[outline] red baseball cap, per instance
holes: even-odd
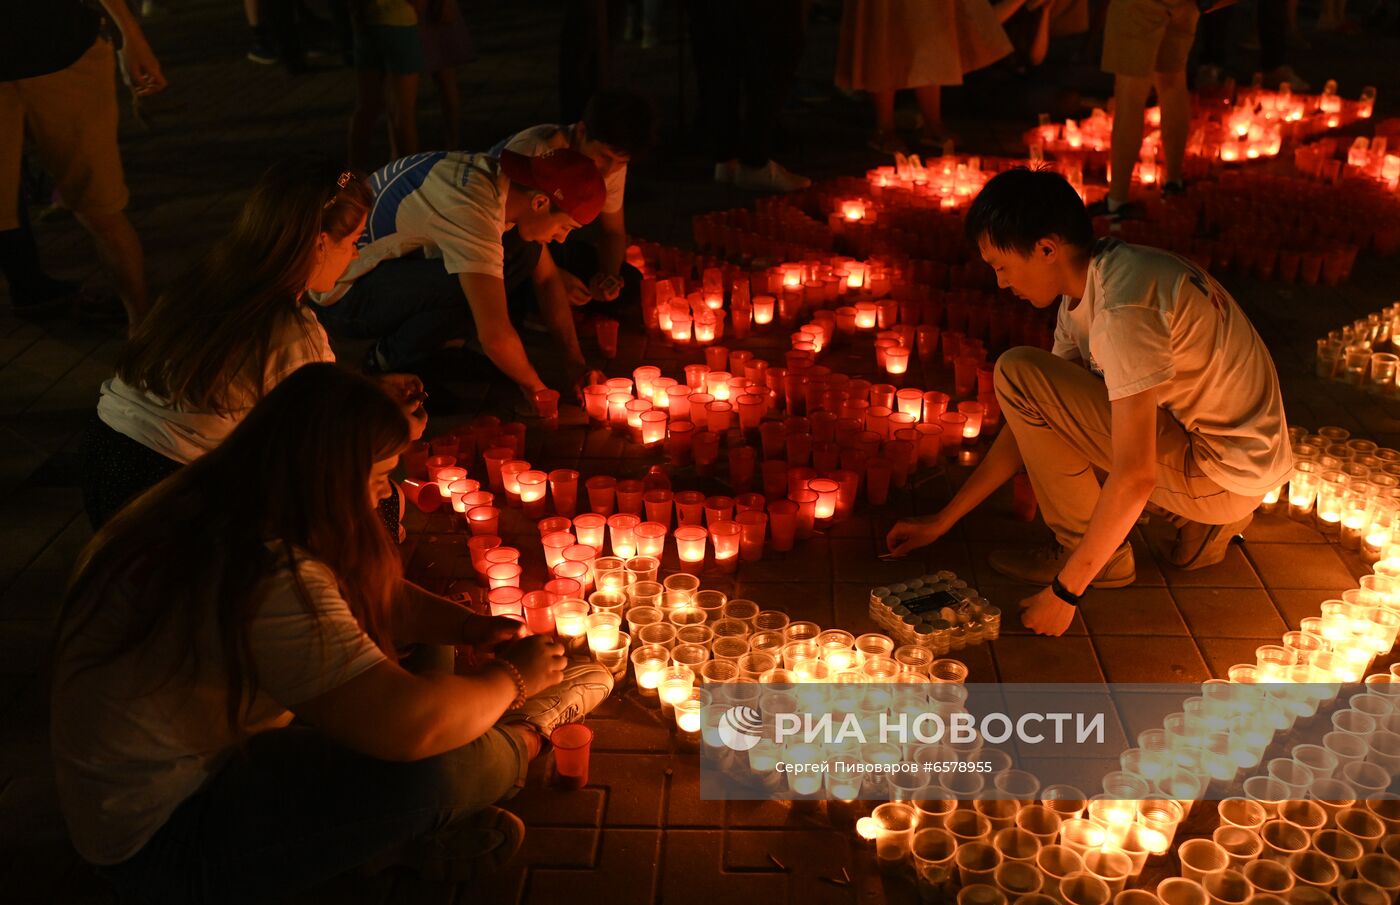
[[[548,196],[556,206],[570,215],[582,226],[592,222],[603,209],[606,193],[603,177],[594,162],[586,156],[569,148],[550,149],[537,156],[528,156],[509,150],[502,150],[500,158],[502,169],[511,180],[531,187]]]

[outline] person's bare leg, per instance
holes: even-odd
[[[895,90],[879,90],[869,92],[875,116],[877,137],[893,137],[895,133],[895,121],[894,114]]]
[[[506,726],[505,729],[520,739],[526,748],[528,759],[532,760],[541,753],[543,746],[543,739],[539,732],[530,726],[518,723],[513,723]]]
[[[1118,204],[1127,203],[1134,165],[1138,160],[1143,136],[1146,102],[1151,86],[1150,79],[1115,74],[1115,112],[1112,129],[1110,161],[1110,184],[1109,201]]]
[[[417,128],[417,110],[418,74],[392,73],[388,79],[388,110],[391,146],[391,156],[395,159],[416,153],[419,147]]]
[[[453,150],[459,149],[461,142],[460,111],[460,91],[455,68],[447,67],[431,73],[437,92],[444,125],[444,136],[447,148]]]
[[[259,8],[259,0],[243,0],[243,6],[246,20],[248,25],[252,28],[257,29],[260,23]]]
[[[941,116],[941,85],[925,85],[914,89],[916,100],[924,120],[922,134],[926,140],[941,141],[945,137],[946,131]]]
[[[383,91],[384,73],[378,70],[356,70],[356,102],[350,120],[348,133],[347,162],[352,169],[367,171],[374,169],[370,164],[372,135],[377,122],[384,109]]]
[[[1190,115],[1191,99],[1184,71],[1173,73],[1156,73],[1155,78],[1158,103],[1161,109],[1161,127],[1165,166],[1165,182],[1175,182],[1181,180],[1182,168],[1190,125]]]
[[[124,212],[118,211],[110,214],[77,214],[76,218],[94,238],[100,258],[116,280],[121,300],[126,311],[130,327],[135,327],[147,311],[148,303],[143,250],[138,236]]]

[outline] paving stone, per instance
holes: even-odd
[[[1169,569],[1164,572],[1168,586],[1174,587],[1258,588],[1262,586],[1259,577],[1241,551],[1239,545],[1231,544],[1225,557],[1219,564],[1191,571]]]
[[[1248,543],[1288,543],[1323,544],[1328,542],[1326,538],[1312,526],[1287,517],[1286,515],[1257,515],[1244,533]]]
[[[1255,662],[1255,650],[1259,645],[1279,643],[1279,637],[1274,636],[1267,638],[1246,639],[1240,638],[1201,638],[1196,640],[1213,678],[1226,678],[1229,668],[1237,664],[1251,664]]]
[[[527,902],[549,905],[565,901],[608,902],[617,905],[649,905],[654,899],[658,878],[658,868],[662,834],[657,830],[608,829],[603,831],[596,864],[588,870],[565,870],[541,867],[531,868]]]
[[[1161,636],[1179,636],[1189,634],[1171,595],[1165,589],[1129,587],[1120,589],[1090,589],[1080,602],[1079,609],[1093,636],[1133,634]]]
[[[1341,588],[1350,587],[1353,578],[1349,569],[1330,545],[1261,544],[1249,543],[1247,547],[1248,554],[1264,583],[1268,588],[1289,589],[1314,587],[1319,585]]]
[[[1301,618],[1320,616],[1321,605],[1325,600],[1340,599],[1342,588],[1326,588],[1296,589],[1274,589],[1269,591],[1270,596],[1281,614],[1289,630],[1299,630]]]
[[[693,759],[693,754],[677,757],[623,754],[603,755],[590,764],[589,786],[605,789],[604,824],[608,827],[660,827],[663,823],[670,774],[674,763],[681,759]]]
[[[711,905],[718,901],[778,903],[788,902],[788,877],[770,864],[771,871],[728,872],[722,868],[724,837],[720,832],[711,830],[672,829],[665,834],[661,891],[661,900],[670,905]]]
[[[1193,640],[1188,637],[1153,637],[1095,634],[1093,639],[1107,680],[1116,683],[1143,682],[1181,683],[1186,682],[1199,682],[1210,677]]]
[[[762,874],[774,869],[787,876],[789,902],[853,902],[853,889],[835,886],[822,878],[855,878],[858,871],[851,847],[860,842],[854,833],[783,831],[752,831],[732,830],[724,834],[724,865],[729,870]]]
[[[1256,637],[1268,635],[1280,636],[1288,629],[1268,593],[1250,589],[1175,588],[1172,593],[1193,634],[1203,637]]]
[[[992,647],[1001,680],[1009,682],[1100,682],[1104,680],[1095,652],[1087,637],[1063,636],[1055,638],[1036,636],[1002,636]]]

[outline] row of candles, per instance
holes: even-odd
[[[1400,303],[1396,303],[1330,332],[1316,341],[1315,371],[1319,378],[1345,382],[1382,396],[1393,396],[1396,391],[1397,366],[1400,362],[1400,356],[1395,355],[1393,338],[1400,314]]]
[[[1344,548],[1359,552],[1365,562],[1375,564],[1389,547],[1400,539],[1396,533],[1400,528],[1400,451],[1380,447],[1374,441],[1351,437],[1348,430],[1334,426],[1322,427],[1314,434],[1296,425],[1289,430],[1295,464],[1289,482],[1265,496],[1260,508],[1268,513],[1285,505],[1291,518],[1312,522],[1326,537],[1337,538]]]
[[[1198,96],[1194,100],[1187,154],[1231,163],[1279,155],[1284,140],[1305,138],[1373,116],[1376,89],[1367,87],[1357,101],[1345,101],[1336,94],[1336,82],[1329,81],[1320,95],[1295,95],[1286,84],[1271,92],[1258,87],[1243,90],[1223,103],[1211,103]],[[1026,133],[1027,144],[1053,155],[1107,154],[1111,144],[1113,115],[1096,108],[1088,119],[1053,123],[1044,115],[1040,125]],[[1143,145],[1152,148],[1160,144],[1161,109],[1155,106],[1145,112],[1145,122],[1149,129]]]

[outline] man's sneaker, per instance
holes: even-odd
[[[1054,544],[1044,547],[993,551],[987,558],[992,568],[1003,575],[1029,584],[1050,585],[1060,573],[1073,551],[1058,544]],[[1135,579],[1135,566],[1131,546],[1125,542],[1113,555],[1090,586],[1100,588],[1117,588],[1132,584]]]
[[[566,723],[579,721],[607,698],[614,686],[613,676],[607,668],[595,662],[574,662],[565,668],[562,681],[528,699],[520,708],[508,712],[501,718],[505,723],[527,722],[547,740],[555,728]]]
[[[718,184],[734,184],[737,171],[739,166],[737,160],[731,159],[715,163],[714,168],[714,182]]]
[[[411,843],[394,862],[415,871],[424,879],[454,883],[471,883],[493,873],[510,860],[521,847],[525,834],[525,825],[516,815],[497,807],[488,807],[452,823],[442,830]]]
[[[263,65],[272,65],[278,62],[278,56],[275,48],[263,38],[255,37],[253,42],[245,57],[252,62]]]
[[[1168,557],[1170,564],[1185,571],[1203,568],[1219,563],[1225,558],[1231,540],[1242,533],[1252,522],[1252,513],[1227,525],[1209,525],[1191,521],[1179,520],[1177,539]]]
[[[750,191],[769,192],[791,192],[809,188],[812,180],[791,172],[773,160],[769,160],[765,165],[760,167],[740,166],[734,176],[735,187]]]

